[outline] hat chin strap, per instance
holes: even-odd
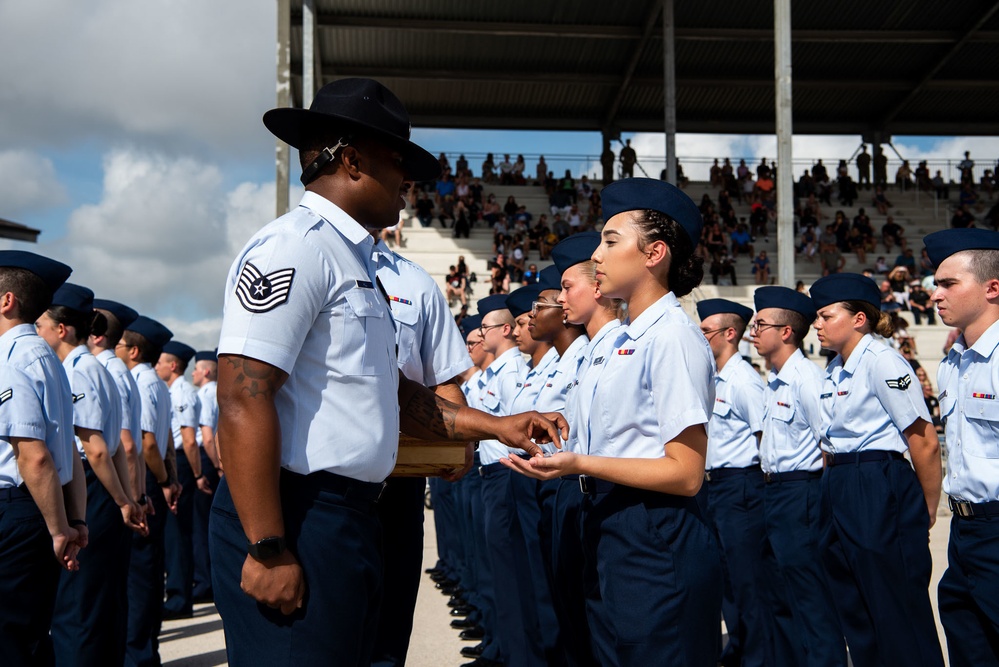
[[[300,180],[305,187],[317,177],[319,172],[334,159],[336,152],[341,148],[348,146],[352,136],[348,135],[340,138],[335,146],[324,148],[316,159],[304,169]]]

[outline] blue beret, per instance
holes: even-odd
[[[702,232],[703,218],[696,204],[681,190],[675,186],[666,182],[648,178],[628,178],[612,182],[601,191],[602,212],[605,222],[618,213],[635,210],[654,210],[667,215],[676,221],[686,232],[693,246],[697,246]]]
[[[569,267],[589,260],[601,241],[601,235],[596,232],[581,232],[570,236],[556,244],[551,251],[551,258],[560,273],[564,273]]]
[[[516,318],[532,310],[533,303],[538,297],[543,288],[541,284],[537,283],[519,288],[507,296],[506,301],[506,307],[511,313]]]
[[[181,360],[181,361],[188,362],[197,354],[193,348],[181,342],[174,340],[170,340],[162,345],[162,352],[175,356]]]
[[[54,292],[63,284],[72,272],[70,267],[62,263],[31,252],[16,250],[0,251],[0,268],[17,268],[24,269],[36,275]]]
[[[748,323],[752,318],[753,314],[753,310],[741,304],[724,299],[716,298],[699,301],[696,306],[698,315],[701,320],[716,314],[734,314],[740,317],[744,322]]]
[[[108,311],[118,319],[123,328],[127,328],[139,315],[135,310],[125,305],[115,301],[103,299],[94,299],[93,306],[94,308]]]
[[[965,229],[946,229],[932,233],[924,237],[923,241],[930,259],[934,266],[939,266],[945,259],[958,252],[966,250],[999,250],[999,233],[989,229],[973,228]]]
[[[470,334],[481,326],[482,317],[478,315],[468,316],[462,319],[459,328],[464,338],[467,338]]]
[[[217,362],[217,350],[212,350],[200,351],[196,352],[194,357],[196,362],[201,361],[208,361]]]
[[[561,281],[562,271],[555,265],[544,268],[540,273],[540,279],[538,284],[541,288],[541,291],[548,290],[556,290],[561,291]]]
[[[65,283],[57,289],[53,295],[52,306],[62,306],[81,313],[89,313],[93,311],[94,294],[92,290],[83,286],[70,283]]]
[[[145,316],[140,316],[125,329],[144,336],[153,346],[161,347],[167,343],[173,336],[172,332],[159,322]]]
[[[754,294],[754,301],[757,312],[767,308],[778,308],[790,310],[800,313],[810,322],[816,318],[816,309],[811,298],[805,294],[789,288],[780,286],[765,286],[757,289]]]
[[[874,280],[861,274],[849,273],[837,273],[820,278],[812,285],[810,292],[814,307],[817,311],[831,304],[846,301],[863,301],[871,304],[880,310],[881,300],[880,289]]]
[[[493,294],[477,301],[477,311],[480,316],[484,316],[492,311],[507,309],[506,301],[508,294]]]

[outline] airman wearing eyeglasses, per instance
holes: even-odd
[[[822,459],[819,447],[820,401],[823,374],[819,366],[806,358],[799,348],[816,314],[812,302],[805,294],[784,287],[766,286],[755,291],[756,316],[751,326],[753,345],[771,367],[764,396],[764,417],[760,456],[765,479],[763,512],[765,524],[767,559],[779,576],[767,577],[774,628],[774,665],[844,665],[846,660],[843,637],[818,549],[820,480],[822,472]]]
[[[766,652],[771,632],[771,624],[758,582],[766,576],[763,570],[763,476],[760,468],[759,445],[763,414],[763,382],[759,375],[738,353],[738,346],[746,327],[753,315],[752,308],[724,299],[707,299],[697,304],[701,330],[710,345],[717,370],[714,377],[715,398],[708,428],[705,481],[697,497],[714,530],[725,557],[723,561],[726,583],[722,610],[730,639],[718,661],[726,664],[767,665]]]

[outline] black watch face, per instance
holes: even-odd
[[[279,556],[284,550],[285,547],[283,538],[273,537],[275,538],[267,538],[249,546],[249,554],[258,560],[267,560]]]

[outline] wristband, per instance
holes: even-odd
[[[194,482],[195,480],[196,482],[205,477],[204,473],[200,474],[194,478]]]
[[[169,477],[166,481],[162,482],[158,482],[158,485],[162,488],[167,488],[171,486],[171,481],[170,483]]]
[[[80,526],[87,527],[86,521],[79,519],[72,519],[68,521],[69,526],[73,528]]]
[[[148,496],[144,493],[137,499],[137,504],[141,506],[143,506],[147,504],[148,500]]]

